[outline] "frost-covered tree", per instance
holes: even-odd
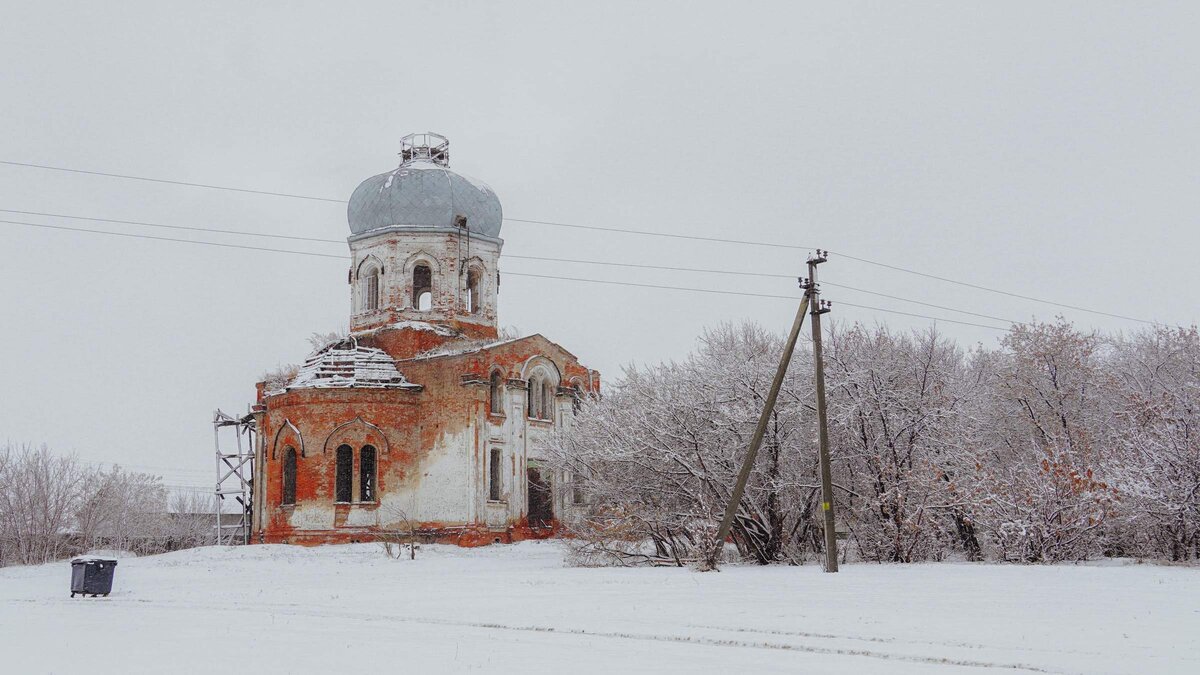
[[[1108,468],[1122,495],[1123,526],[1113,534],[1118,552],[1140,552],[1176,560],[1200,558],[1200,335],[1196,328],[1158,328],[1115,338],[1109,366],[1114,386],[1109,406],[1112,411],[1111,440],[1115,449]]]
[[[0,564],[31,564],[51,561],[96,548],[114,549],[144,554],[203,544],[211,540],[211,521],[205,521],[203,537],[194,518],[174,518],[160,477],[114,468],[103,470],[83,465],[73,456],[57,456],[46,447],[18,446],[9,444],[0,450]]]
[[[562,472],[574,476],[593,506],[586,517],[573,524],[578,539],[590,552],[612,560],[657,560],[681,563],[702,557],[714,548],[715,522],[724,509],[775,370],[784,340],[752,324],[723,325],[703,333],[697,351],[684,360],[645,368],[628,367],[621,382],[610,388],[603,398],[583,401],[571,430],[557,433],[549,446],[554,465]],[[810,398],[811,382],[803,356],[798,354],[785,382],[734,527],[734,539],[744,554],[763,563],[782,558],[802,519],[796,506],[813,491],[814,465],[800,448],[812,445],[811,418],[798,412]],[[649,541],[653,550],[643,551],[636,544]]]
[[[985,452],[980,460],[979,480],[984,493],[974,512],[1005,558],[1035,562],[1085,558],[1101,552],[1098,531],[1116,506],[1116,493],[1103,476],[1109,450],[1102,441],[1109,416],[1104,388],[1109,385],[1100,335],[1081,332],[1062,319],[1052,324],[1015,325],[1002,341],[1002,350],[990,359],[992,385],[985,390],[983,442]]]
[[[970,439],[968,412],[980,384],[966,372],[962,350],[932,329],[919,333],[895,333],[882,326],[870,328],[857,324],[844,330],[835,324],[829,331],[826,364],[832,450],[838,474],[851,488],[842,502],[840,517],[847,521],[849,532],[861,555],[872,560],[904,562],[941,557],[946,550],[959,545],[972,559],[979,556],[979,544],[966,510],[973,496],[963,468],[972,465],[963,451]]]
[[[832,462],[839,527],[848,533],[844,553],[872,561],[936,560],[951,556],[1041,563],[1120,554],[1183,560],[1200,557],[1200,342],[1196,329],[1156,328],[1114,338],[1079,330],[1061,318],[1055,322],[1014,325],[996,348],[964,351],[934,331],[896,332],[880,327],[830,325],[825,349]],[[572,524],[583,551],[622,562],[696,559],[714,548],[713,536],[768,389],[783,339],[752,324],[720,326],[704,333],[695,352],[682,361],[625,370],[603,399],[584,402],[570,428],[560,430],[550,445],[555,465],[589,495],[587,516]],[[798,348],[736,519],[732,537],[744,557],[761,562],[801,558],[822,548],[816,484],[817,466],[809,350]]]

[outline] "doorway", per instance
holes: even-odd
[[[541,469],[532,466],[527,468],[528,494],[528,522],[531,527],[550,527],[554,518],[553,511],[551,483],[548,478],[544,478]]]

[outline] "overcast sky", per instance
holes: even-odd
[[[1176,324],[1198,320],[1200,81],[1197,3],[877,3],[809,6],[790,3],[389,2],[9,3],[0,30],[0,159],[342,199],[366,177],[395,168],[401,135],[429,129],[451,138],[453,168],[491,184],[510,217],[821,247],[1027,295]],[[0,441],[43,443],[93,462],[113,461],[162,474],[169,484],[211,484],[213,408],[244,412],[263,371],[305,357],[309,333],[345,327],[350,306],[344,261],[50,230],[0,223]],[[791,301],[548,281],[508,275],[500,297],[501,324],[546,335],[613,379],[623,363],[660,361],[685,355],[704,325],[749,318],[785,332],[795,307]],[[0,208],[337,239],[349,234],[343,205],[0,165]],[[510,222],[504,225],[505,253],[800,275],[805,251],[610,234]],[[825,280],[1010,319],[1051,318],[1060,311],[1081,326],[1115,331],[1138,324],[975,291],[835,257],[822,268]],[[794,280],[610,268],[501,258],[502,270],[785,295],[796,294]],[[171,232],[142,227],[0,213],[0,219],[337,253],[346,245]],[[997,323],[830,287],[826,298],[950,318]],[[909,329],[930,322],[836,305],[835,317]],[[999,332],[942,323],[962,344],[994,344]]]

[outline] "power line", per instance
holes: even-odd
[[[660,270],[693,272],[776,278],[797,279],[796,275],[789,275],[770,273],[762,273],[668,266],[573,259],[533,256],[505,255],[510,258],[572,263]],[[911,299],[833,282],[822,281],[821,284],[886,298],[969,315],[1014,324],[1018,321]]]
[[[1029,296],[953,279],[855,256],[834,250],[829,252],[847,259],[892,270],[978,290],[1073,310],[1152,325],[1160,325],[1156,322],[1142,319]],[[726,239],[615,228],[570,224],[548,221],[542,221],[505,218],[506,221],[529,223],[620,233],[726,243],[750,245],[789,249],[812,250],[817,247],[812,247],[788,244]]]
[[[1058,307],[1151,325],[1160,325],[1153,321],[1020,294],[931,274],[903,267],[880,262],[836,251],[831,251],[841,257],[863,263],[977,290]],[[94,171],[4,160],[0,160],[0,164],[99,176],[237,192],[345,204],[346,200],[190,182]],[[815,247],[778,243],[721,238],[584,225],[552,221],[511,218],[505,218],[506,221],[637,235],[790,249],[811,250]]]
[[[0,164],[82,174],[158,183],[223,190],[244,193],[284,197],[345,204],[346,200],[334,199],[294,194],[198,183],[174,180],[93,171],[12,161],[0,160]]]
[[[505,221],[522,223],[547,225],[560,227],[639,235],[722,243],[805,250],[812,250],[817,247],[788,244],[775,243],[680,234],[644,231],[640,230],[573,224],[560,222],[509,218],[505,217]]]
[[[349,260],[347,256],[248,246],[137,234],[48,225],[20,221],[0,220],[0,223],[4,223],[59,230],[190,244],[194,244],[321,257]],[[649,284],[513,272],[503,272],[509,276],[552,279],[579,282],[714,294],[778,299],[799,300],[796,296],[781,295]],[[951,323],[978,327],[1005,332],[1006,328],[973,323],[944,318],[873,307],[846,302],[838,302],[842,305],[876,311]]]
[[[327,243],[344,244],[346,240],[306,237],[269,233],[263,233],[244,231],[174,225],[148,222],[83,216],[0,208],[0,212],[68,219],[131,225],[180,230],[272,238]]]
[[[1160,325],[1158,322],[1067,304],[1042,299],[956,280],[871,260],[835,251],[832,252],[844,258],[876,266],[970,288],[994,293],[1011,297],[1074,310],[1151,325]]]
[[[135,221],[0,208],[2,212],[100,222],[164,228],[179,230],[206,232],[340,244],[345,244],[344,240],[292,236],[288,235],[172,225],[142,221]],[[657,270],[715,274],[767,278],[795,279],[796,275],[756,272],[630,263],[509,254],[505,258],[512,259],[529,260]],[[1019,323],[1019,321],[907,298],[832,282],[822,282],[827,285],[904,302],[1007,323]]]
[[[109,235],[116,236],[182,243],[187,243],[220,247],[292,254],[348,260],[348,256],[311,252],[279,249],[214,242],[153,236],[140,234],[93,230],[89,229],[7,220],[0,220],[0,223],[13,224],[48,229]]]
[[[506,275],[510,275],[579,282],[596,283],[657,289],[697,292],[728,295],[784,299],[797,301],[802,299],[798,296],[780,295],[706,289],[605,280],[524,273],[505,272]],[[839,301],[834,304],[876,311],[976,327],[1006,332],[1007,328],[998,327],[950,319],[875,307]]]

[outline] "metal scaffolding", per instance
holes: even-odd
[[[239,418],[228,415],[218,409],[213,416],[215,451],[216,479],[214,497],[216,520],[215,532],[217,545],[250,544],[253,512],[253,468],[256,444],[256,423],[252,413]],[[226,446],[222,448],[222,429],[233,430],[234,439],[229,440],[226,432]],[[227,496],[231,496],[237,503],[237,508],[225,509]]]

